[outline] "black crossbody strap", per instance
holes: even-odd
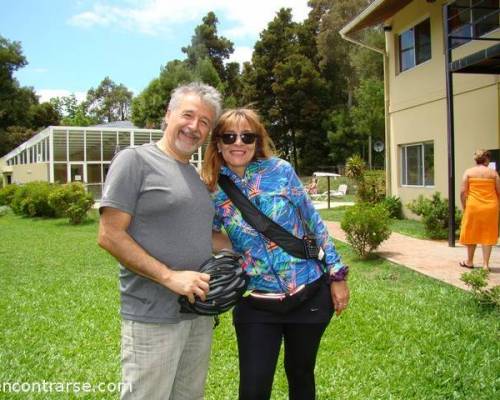
[[[306,259],[315,257],[308,257],[305,248],[305,241],[296,237],[264,214],[245,196],[229,177],[221,174],[218,180],[220,186],[231,200],[235,206],[239,209],[246,222],[259,232],[280,246],[290,254],[295,257]]]

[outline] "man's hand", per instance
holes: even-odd
[[[187,296],[190,303],[195,303],[195,296],[199,297],[203,301],[204,301],[209,290],[209,285],[210,275],[193,271],[179,271],[171,270],[163,285],[178,294]]]
[[[349,296],[350,298],[349,289],[346,281],[338,281],[330,283],[330,288],[332,300],[335,308],[336,315],[341,315],[342,311],[346,309],[349,302]]]

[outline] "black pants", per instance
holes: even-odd
[[[282,340],[284,338],[284,364],[289,386],[289,400],[315,400],[315,386],[314,369],[320,341],[328,323],[256,323],[236,323],[235,327],[238,341],[240,377],[239,400],[266,400],[270,399],[274,375]]]

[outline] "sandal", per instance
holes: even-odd
[[[461,261],[460,263],[459,261],[459,266],[463,268],[472,269],[474,268],[474,265],[470,265],[466,264],[466,262],[465,261]]]

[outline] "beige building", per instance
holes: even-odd
[[[139,129],[126,120],[113,123],[89,127],[79,127],[51,126],[43,130],[4,156],[0,160],[0,177],[3,185],[14,183],[19,184],[35,181],[42,181],[64,183],[76,181],[83,183],[89,192],[93,194],[96,200],[101,199],[102,187],[112,159],[117,152],[129,146],[135,146],[159,140],[163,134],[162,130],[146,129]],[[193,155],[191,162],[199,168],[201,162],[201,149]]]
[[[449,198],[449,189],[455,193],[455,204],[459,205],[459,193],[460,183],[464,170],[473,164],[472,153],[477,148],[496,150],[497,170],[500,166],[499,148],[500,143],[500,58],[499,0],[375,0],[360,14],[340,31],[345,39],[366,47],[358,38],[363,29],[382,24],[386,35],[386,49],[371,49],[381,53],[384,58],[386,104],[386,152],[388,193],[399,196],[404,204],[422,194],[429,196],[437,191]],[[447,81],[446,55],[447,39],[450,47],[453,92],[454,132],[448,132]],[[449,176],[449,153],[454,157],[455,173]],[[499,40],[477,40],[486,38]]]

